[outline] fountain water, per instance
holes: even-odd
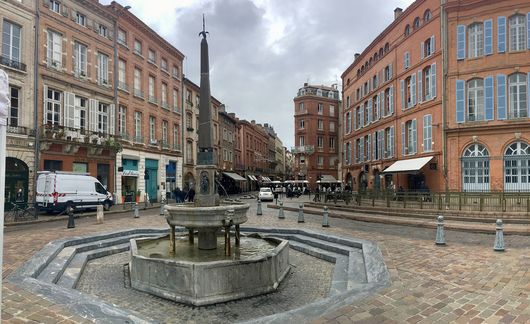
[[[225,201],[219,199],[215,174],[217,169],[213,146],[211,99],[209,81],[208,47],[203,17],[203,27],[201,45],[201,71],[199,117],[199,148],[196,171],[198,179],[198,188],[194,203],[165,206],[165,214],[170,230],[169,237],[132,239],[131,244],[130,279],[132,287],[161,297],[195,305],[205,305],[267,293],[276,289],[289,270],[289,246],[288,241],[273,238],[247,237],[241,238],[240,225],[247,221],[248,204]],[[182,226],[188,230],[187,237],[176,237],[176,226]],[[217,240],[220,234],[224,235],[224,251],[220,253],[220,245]],[[234,227],[234,249],[232,249],[231,227]],[[199,241],[195,244],[195,235]]]

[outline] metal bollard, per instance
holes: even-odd
[[[444,220],[443,216],[439,215],[437,218],[437,224],[436,239],[435,244],[438,245],[446,245],[445,241],[444,228]]]
[[[165,201],[163,200],[161,201],[160,210],[160,215],[164,215],[165,203]]]
[[[298,223],[303,223],[305,222],[304,219],[303,207],[304,207],[303,203],[300,203],[299,206],[299,212],[298,219]]]
[[[67,213],[68,211],[68,221],[67,228],[75,228],[74,208],[70,206],[66,207],[68,208]]]
[[[279,211],[278,218],[281,219],[285,219],[285,217],[283,207],[283,201],[280,200],[279,205]]]
[[[501,219],[497,219],[496,224],[496,233],[494,245],[494,251],[501,252],[505,251],[504,245],[503,232],[503,223]]]
[[[102,204],[97,206],[97,211],[96,218],[97,224],[102,224],[104,221],[104,213]]]
[[[324,206],[323,216],[323,220],[322,227],[329,227],[328,211],[328,207],[326,206]]]
[[[257,208],[257,214],[255,215],[262,215],[262,208],[261,201],[262,200],[258,199]]]
[[[139,218],[139,207],[138,203],[135,203],[134,208],[133,206],[134,218]]]

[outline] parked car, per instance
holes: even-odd
[[[63,212],[69,208],[80,209],[96,208],[98,204],[103,206],[105,210],[109,210],[114,203],[112,194],[95,178],[85,173],[78,173],[55,171],[57,172],[43,171],[39,173],[37,181],[37,193],[36,200],[38,209],[43,210],[49,213],[54,212]]]
[[[261,189],[260,187],[260,193],[259,191],[258,197],[260,201],[273,201],[274,197],[271,188],[266,187],[262,187]]]

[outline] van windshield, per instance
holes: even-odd
[[[97,193],[103,194],[107,194],[107,190],[100,184],[101,183],[95,182],[95,189]]]

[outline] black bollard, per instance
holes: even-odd
[[[74,210],[74,208],[70,206],[67,207],[68,217],[68,221],[67,228],[75,228]]]

